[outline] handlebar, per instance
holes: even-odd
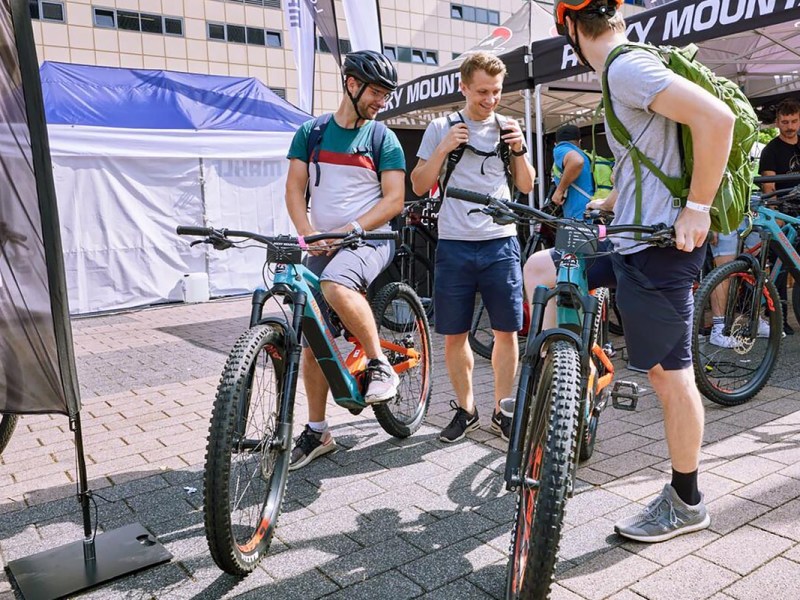
[[[576,220],[558,218],[526,205],[498,199],[490,195],[478,193],[458,188],[448,188],[447,195],[454,198],[486,206],[488,211],[493,212],[503,217],[515,217],[518,221],[522,215],[535,220],[549,223],[555,226],[562,225],[575,225],[579,223],[588,227],[596,227],[599,239],[605,239],[608,235],[626,233],[655,234],[660,242],[664,237],[674,236],[674,229],[661,224],[653,226],[639,225],[625,225],[593,226]]]
[[[761,176],[755,176],[753,180],[754,184],[771,183],[800,182],[800,174],[785,174],[781,175]]]
[[[333,232],[321,233],[309,236],[265,236],[257,233],[245,231],[193,226],[179,226],[175,229],[178,235],[187,235],[203,237],[210,237],[215,236],[221,238],[237,237],[249,239],[267,244],[283,243],[294,243],[301,247],[308,244],[323,240],[338,240],[350,238],[378,241],[383,240],[398,241],[399,237],[398,232],[363,232],[358,235],[353,233]]]
[[[778,196],[785,196],[778,199],[783,201],[796,200],[800,200],[800,185],[790,188],[778,189],[772,192],[760,194],[760,200],[766,200]]]

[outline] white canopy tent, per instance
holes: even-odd
[[[248,292],[262,283],[263,250],[253,249],[218,252],[205,245],[189,247],[190,240],[175,235],[176,225],[200,225],[280,233],[292,231],[283,196],[287,166],[286,153],[295,130],[308,116],[280,99],[257,80],[44,63],[41,70],[71,312],[82,313],[111,310],[182,299],[184,274],[207,273],[212,297]]]

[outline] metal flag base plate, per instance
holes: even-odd
[[[94,543],[95,559],[84,560],[84,541],[81,540],[10,562],[7,567],[13,576],[25,600],[52,600],[84,590],[127,574],[169,561],[173,556],[141,525],[137,523],[97,535]]]

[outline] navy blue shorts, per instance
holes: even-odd
[[[523,321],[523,296],[520,247],[516,236],[490,240],[478,241],[439,240],[437,245],[434,282],[434,298],[435,332],[445,335],[455,335],[470,331],[475,303],[476,293],[480,293],[493,330],[511,332],[521,329]]]
[[[629,255],[612,254],[597,258],[590,264],[587,275],[590,288],[603,287],[616,287],[616,300],[622,321],[631,366],[641,370],[648,370],[659,364],[666,370],[680,370],[692,366],[691,343],[691,332],[693,312],[693,287],[702,267],[707,249],[705,244],[688,254],[673,247],[665,248],[651,247]]]

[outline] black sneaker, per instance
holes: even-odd
[[[490,427],[492,431],[499,433],[501,438],[505,441],[509,441],[512,421],[512,417],[505,416],[500,410],[493,413]]]
[[[783,331],[784,335],[789,336],[794,335],[795,332],[793,328],[786,322],[783,325]]]
[[[291,454],[289,470],[291,471],[302,467],[306,465],[316,458],[330,452],[336,450],[336,444],[332,436],[328,430],[320,433],[311,429],[309,425],[306,425],[303,431],[295,440],[295,445]]]
[[[450,423],[441,433],[439,437],[440,441],[447,443],[451,443],[463,439],[468,432],[473,431],[479,428],[479,420],[477,407],[472,415],[460,407],[455,401],[451,400],[450,405],[456,412]]]

